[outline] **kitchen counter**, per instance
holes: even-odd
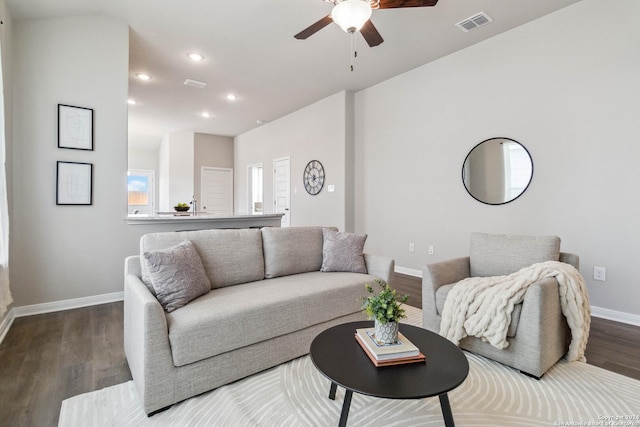
[[[150,225],[173,224],[182,226],[186,229],[221,228],[248,228],[271,227],[280,227],[281,223],[282,213],[274,214],[252,215],[219,216],[206,213],[199,213],[196,215],[189,213],[178,213],[168,212],[166,213],[160,213],[155,216],[129,216],[126,218],[127,224],[134,225]]]

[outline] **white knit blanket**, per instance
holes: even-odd
[[[499,349],[506,348],[509,344],[506,337],[514,306],[522,302],[527,289],[532,284],[546,278],[555,277],[559,285],[559,294],[562,311],[570,328],[572,337],[570,346],[565,358],[570,361],[578,360],[585,361],[584,355],[590,327],[590,308],[587,290],[583,277],[574,267],[569,264],[553,261],[548,261],[526,267],[508,276],[478,277],[464,279],[453,286],[446,298],[442,314],[440,334],[457,345],[464,338],[468,336],[478,337]]]

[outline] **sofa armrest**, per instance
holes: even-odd
[[[529,286],[524,296],[520,317],[515,337],[518,342],[519,353],[517,357],[522,365],[519,369],[539,378],[552,365],[567,352],[569,341],[569,329],[565,318],[562,312],[558,290],[558,284],[556,278],[545,278]]]
[[[125,276],[129,274],[139,277],[142,277],[141,265],[140,262],[140,256],[136,255],[134,256],[130,256],[125,258],[125,270],[124,272]]]
[[[460,281],[470,276],[470,257],[462,257],[430,264],[423,268],[422,287],[423,327],[437,333],[439,329],[440,321],[440,316],[437,311],[436,300],[436,292],[439,287]]]
[[[571,253],[564,252],[560,252],[559,257],[559,261],[565,263],[569,264],[571,265],[577,269],[579,269],[579,256],[575,254]]]
[[[462,257],[430,264],[423,268],[423,292],[427,291],[433,293],[441,286],[457,282],[470,276],[470,257]]]
[[[364,254],[364,256],[368,274],[375,276],[383,280],[388,283],[391,283],[393,278],[395,263],[394,259],[389,258],[384,256],[373,255],[369,254]]]
[[[125,277],[124,290],[124,340],[125,354],[144,410],[148,413],[159,408],[154,406],[152,410],[148,405],[152,402],[164,399],[155,395],[163,392],[166,388],[158,386],[172,365],[172,359],[168,335],[168,327],[165,313],[161,305],[144,284],[139,277],[128,273]]]

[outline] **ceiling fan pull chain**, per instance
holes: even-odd
[[[356,40],[356,32],[354,32],[350,34],[351,38],[351,42],[350,61],[350,69],[352,73],[354,70],[354,62],[356,57],[357,59]]]

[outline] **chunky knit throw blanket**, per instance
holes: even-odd
[[[559,285],[559,293],[562,312],[566,318],[572,334],[571,344],[565,358],[570,361],[578,360],[586,361],[584,355],[590,327],[590,308],[587,290],[583,277],[571,264],[552,261],[533,264],[507,276],[479,277],[467,278],[454,285],[447,295],[442,314],[440,334],[457,345],[464,338],[468,336],[478,337],[499,349],[506,348],[509,344],[506,337],[514,306],[522,302],[527,289],[532,284],[546,278],[555,277]]]

